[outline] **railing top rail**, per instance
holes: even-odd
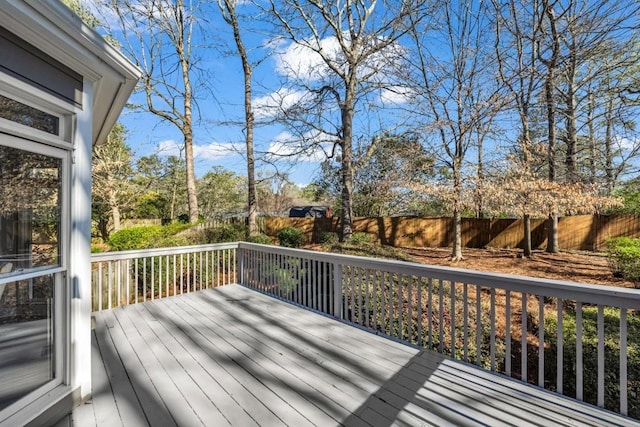
[[[134,250],[115,252],[107,252],[91,254],[91,262],[112,261],[158,256],[171,255],[177,255],[205,251],[231,249],[235,249],[239,246],[237,242],[230,243],[223,243],[203,245],[197,245],[177,247]]]
[[[335,254],[257,244],[244,242],[240,242],[237,246],[241,249],[248,249],[285,255],[291,255],[306,259],[344,264],[365,269],[382,270],[389,273],[401,275],[433,278],[443,280],[489,287],[577,301],[623,308],[631,308],[640,309],[640,290],[627,288],[588,284],[550,279],[537,278],[462,269],[450,267],[436,266],[393,260],[375,259],[351,255]]]

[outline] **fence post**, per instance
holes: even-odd
[[[344,316],[342,304],[342,275],[341,264],[336,261],[333,264],[333,310],[334,316],[340,319],[344,319]]]

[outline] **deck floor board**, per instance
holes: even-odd
[[[93,401],[76,409],[70,418],[70,425],[123,426],[225,425],[240,426],[315,426],[512,425],[635,425],[639,423],[452,360],[427,350],[419,350],[384,338],[240,286],[229,286],[146,302],[141,304],[95,313],[96,324],[93,336]]]

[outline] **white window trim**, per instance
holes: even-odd
[[[59,118],[59,132],[57,136],[7,119],[0,118],[0,131],[4,128],[6,132],[19,137],[52,146],[68,149],[73,145],[73,127],[71,119],[80,109],[46,92],[39,90],[16,78],[0,72],[0,94]]]
[[[52,96],[0,73],[0,91],[3,95],[60,117],[60,136],[53,135],[7,120],[0,120],[1,145],[41,154],[61,159],[62,167],[61,184],[60,253],[61,261],[60,265],[14,275],[2,278],[2,282],[12,282],[41,276],[54,275],[54,337],[53,344],[55,349],[54,364],[54,378],[42,386],[34,390],[0,411],[0,424],[51,391],[60,386],[69,384],[71,352],[67,343],[71,333],[71,310],[69,296],[70,238],[71,232],[70,215],[72,149],[74,133],[70,131],[73,127],[75,108]],[[43,103],[35,102],[42,97]],[[30,94],[21,97],[19,93]]]

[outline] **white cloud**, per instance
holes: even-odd
[[[261,97],[254,99],[253,104],[256,118],[262,119],[275,117],[279,112],[285,111],[290,108],[303,99],[303,98],[307,93],[303,91],[298,91],[285,88],[281,88],[276,91]]]
[[[415,97],[415,91],[408,87],[404,86],[391,86],[382,89],[380,95],[380,102],[383,104],[402,104],[408,102]]]
[[[300,137],[297,137],[286,131],[280,133],[272,140],[266,153],[268,157],[287,159],[292,161],[301,162],[318,163],[324,161],[327,157],[327,153],[330,153],[333,143],[331,142],[334,138],[328,135],[318,132],[312,133],[308,133]]]
[[[321,56],[317,52],[310,48],[301,44],[291,43],[275,55],[277,73],[288,78],[306,81],[318,81],[328,76],[331,72]],[[329,37],[319,41],[318,46],[331,61],[337,64],[343,62],[340,46],[336,37]],[[308,41],[309,45],[312,45],[316,42]]]
[[[214,143],[216,142],[205,145],[194,145],[194,158],[202,160],[216,160],[234,155],[244,150],[244,145],[240,143]],[[183,156],[182,149],[182,144],[177,143],[175,140],[164,140],[158,146],[158,154],[165,156]]]
[[[637,138],[629,138],[618,135],[613,137],[615,138],[614,139],[620,148],[621,149],[625,151],[632,151],[636,149],[637,149],[640,144],[640,140]]]

